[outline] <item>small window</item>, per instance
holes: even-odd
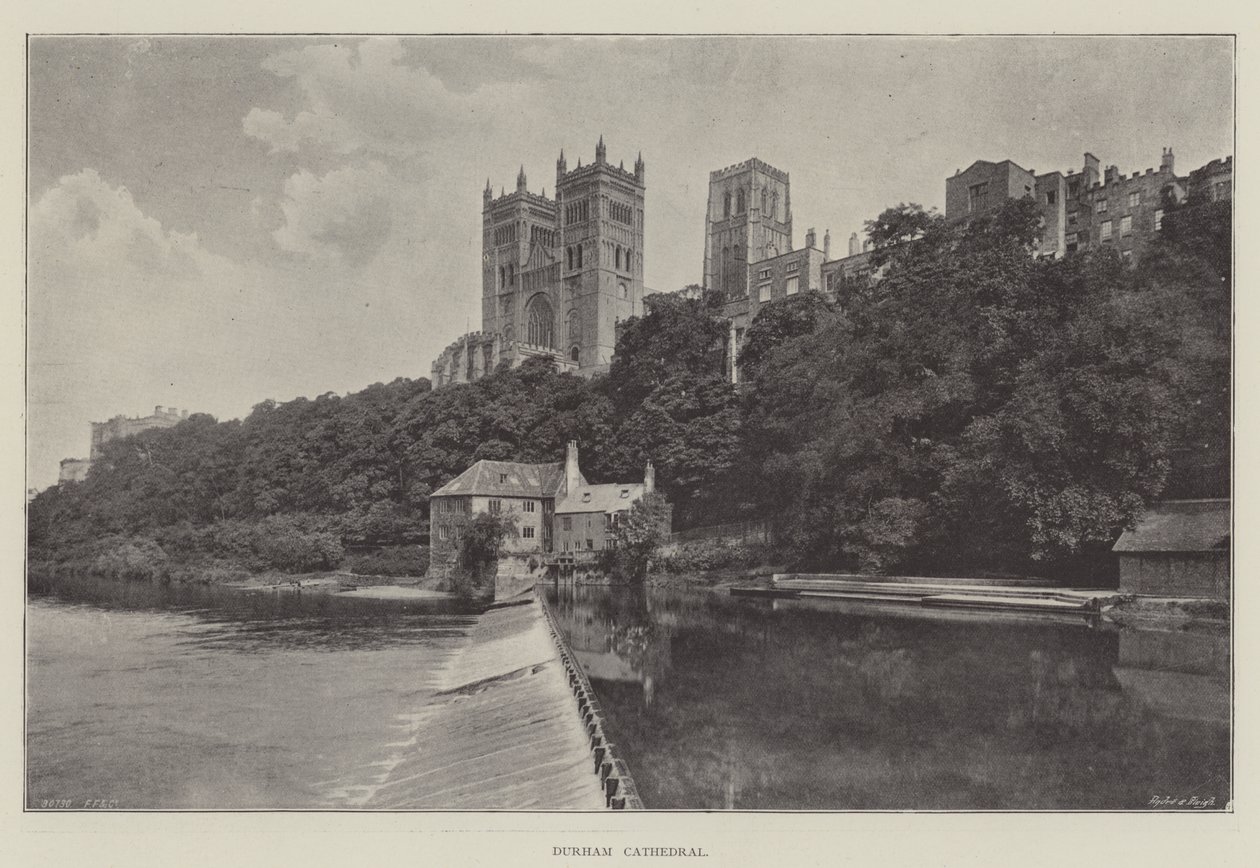
[[[1074,180],[1068,183],[1068,196],[1076,196],[1079,192],[1079,181]]]
[[[438,533],[439,539],[443,540],[447,540],[449,538],[449,534],[450,528],[446,525],[440,525],[438,529]]]
[[[724,194],[723,205],[723,214],[724,218],[729,218],[731,214],[731,196],[729,192]]]
[[[587,550],[593,550],[594,548],[593,540],[589,538],[586,541],[586,546]]]
[[[624,488],[620,490],[620,499],[627,499],[630,493],[628,488]]]
[[[765,303],[771,300],[771,283],[766,283],[759,286],[758,293],[759,302]]]
[[[1132,217],[1127,215],[1121,218],[1120,227],[1121,235],[1122,237],[1131,235],[1132,231]]]
[[[1136,191],[1128,194],[1128,205],[1131,209],[1139,206],[1141,202],[1141,191]]]
[[[582,502],[586,503],[590,502],[591,496],[590,492],[583,492],[582,497]]]
[[[1110,240],[1112,233],[1112,221],[1105,221],[1101,223],[1100,230],[1100,240],[1105,241]]]
[[[1108,200],[1105,198],[1100,198],[1096,200],[1095,207],[1097,213],[1106,213],[1108,210]]]
[[[523,527],[521,532],[522,538],[531,539],[535,537],[535,528],[531,526]]]
[[[527,513],[531,513],[535,512],[535,501],[525,501],[522,506],[522,510]]]
[[[795,295],[799,290],[799,276],[794,275],[788,278],[786,282],[786,295]]]
[[[570,357],[571,361],[575,362],[579,362],[580,350],[578,346],[573,346],[570,351]]]
[[[562,516],[561,522],[562,530],[568,531],[572,530],[572,520],[571,516]]]
[[[759,279],[765,280],[770,278],[770,268],[760,269],[758,275]]]
[[[1067,221],[1068,225],[1073,226],[1077,226],[1077,213],[1074,211],[1067,214]]]
[[[1057,191],[1049,191],[1045,194],[1046,196],[1046,205],[1055,205],[1057,200]]]
[[[1157,209],[1154,213],[1154,231],[1160,231],[1162,224],[1162,220],[1165,212],[1161,209]]]
[[[786,271],[790,272],[794,272],[799,271],[800,265],[799,260],[788,263]]]
[[[488,504],[489,510],[490,513],[495,514],[501,513],[502,509],[502,501],[497,499],[491,499]]]
[[[500,484],[507,484],[508,474],[504,473],[499,473],[499,480]]]

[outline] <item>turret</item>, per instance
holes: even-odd
[[[848,256],[857,256],[861,251],[861,244],[857,232],[852,232],[848,242]]]
[[[516,184],[517,192],[525,192],[527,188],[527,181],[525,172],[522,164],[519,171]]]
[[[603,165],[606,161],[606,150],[602,135],[601,135],[596,147],[596,156],[595,160],[596,164]]]
[[[562,149],[556,163],[556,167],[557,189],[567,171],[567,165],[563,150]]]
[[[642,186],[645,182],[645,165],[640,151],[634,167],[634,172],[636,180]]]
[[[493,196],[490,180],[491,179],[487,178],[486,185],[483,192],[483,202],[487,204],[492,200]]]

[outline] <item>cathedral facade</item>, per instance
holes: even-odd
[[[615,348],[617,323],[642,313],[643,286],[645,165],[640,154],[632,172],[608,162],[602,136],[592,163],[569,169],[563,151],[557,160],[555,198],[529,192],[526,174],[522,166],[514,192],[494,196],[489,180],[483,193],[482,330],[465,335],[448,347],[432,364],[432,387],[474,380],[492,372],[503,360],[515,365],[535,355],[550,358],[563,370],[588,375],[607,371]]]

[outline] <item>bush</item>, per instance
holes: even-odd
[[[132,538],[108,541],[92,563],[92,572],[108,579],[130,581],[170,581],[170,565],[168,556],[156,542],[142,538]]]
[[[706,540],[680,544],[677,550],[658,557],[654,564],[656,571],[675,574],[693,573],[724,569],[738,569],[752,567],[774,560],[773,553],[769,547],[762,545],[752,545],[741,542],[726,543],[720,540]]]
[[[310,519],[303,520],[301,516],[278,515],[265,518],[259,524],[255,534],[254,549],[265,564],[283,572],[306,572],[332,569],[339,565],[344,553],[340,540],[336,535],[326,530],[309,528]]]
[[[420,545],[397,545],[395,546],[384,546],[370,552],[347,552],[342,561],[342,567],[353,573],[366,576],[374,575],[400,577],[418,577],[426,574],[429,563],[429,547]]]

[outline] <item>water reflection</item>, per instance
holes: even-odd
[[[1122,632],[1093,624],[921,617],[906,609],[776,607],[710,593],[564,586],[551,589],[559,618],[602,703],[610,736],[627,760],[649,808],[1144,808],[1153,796],[1196,790],[1223,808],[1229,793],[1228,637]]]

